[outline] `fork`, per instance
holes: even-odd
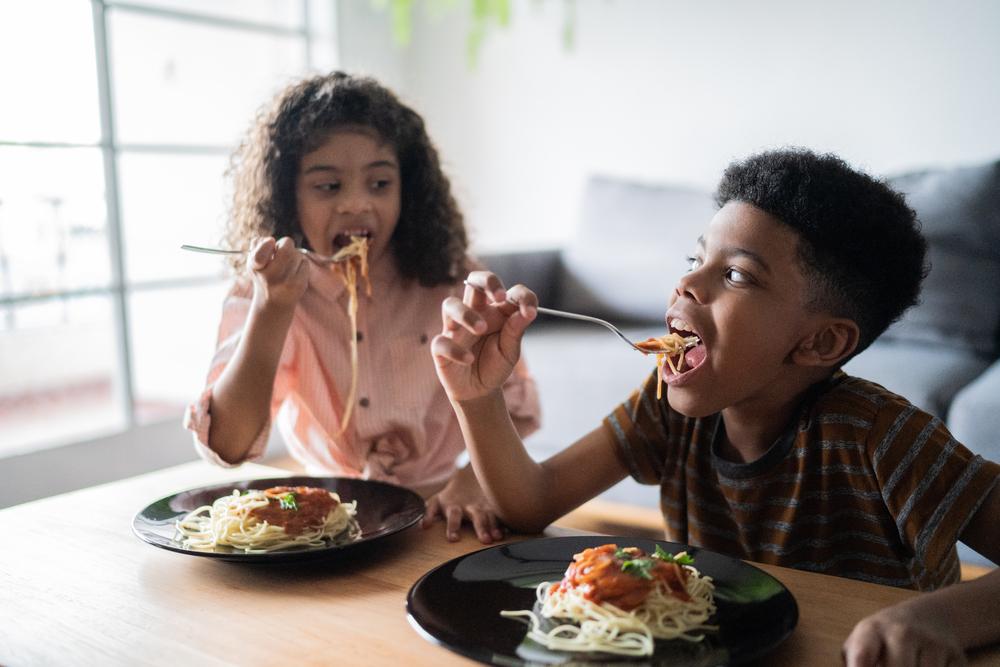
[[[538,313],[569,319],[579,320],[596,324],[603,326],[611,331],[632,348],[646,355],[655,353],[655,351],[643,349],[631,340],[617,327],[608,321],[596,317],[538,306],[536,308]],[[697,340],[686,340],[685,345],[685,349],[696,346],[698,344]],[[471,284],[467,281],[463,281],[466,285],[480,291],[484,291],[483,288]]]
[[[209,254],[236,255],[246,254],[249,251],[199,246],[187,244],[179,246],[184,250]],[[342,262],[351,257],[351,255],[346,255],[342,257],[338,258],[331,256],[320,254],[305,248],[298,247],[295,249],[310,259],[320,264],[330,264]]]

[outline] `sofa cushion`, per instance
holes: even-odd
[[[564,250],[560,286],[562,297],[558,306],[564,309],[619,320],[662,322],[670,293],[677,280],[687,269],[686,257],[695,249],[696,240],[716,210],[711,193],[681,186],[654,186],[605,177],[591,177],[585,188],[579,226]]]
[[[884,334],[884,338],[957,346],[982,355],[995,354],[1000,322],[1000,301],[996,287],[1000,282],[1000,161],[976,166],[915,172],[888,179],[890,184],[905,195],[910,206],[916,211],[929,245],[930,272],[924,282],[920,304],[911,309]]]

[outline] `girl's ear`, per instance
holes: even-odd
[[[846,318],[834,318],[824,322],[819,328],[801,340],[791,354],[791,358],[794,363],[805,366],[812,366],[833,367],[839,365],[843,360],[851,355],[857,346],[860,335],[859,327],[854,320]]]

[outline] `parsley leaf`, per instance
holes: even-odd
[[[286,495],[279,497],[279,504],[281,509],[288,510],[296,510],[297,512],[298,508],[294,493],[289,492]]]
[[[635,559],[627,560],[622,563],[621,571],[643,579],[652,579],[650,571],[654,563],[651,559],[646,558]]]
[[[657,558],[666,562],[670,562],[688,566],[693,565],[694,559],[686,553],[676,556],[667,552],[657,543],[653,557]]]

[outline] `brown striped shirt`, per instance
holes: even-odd
[[[959,580],[959,565],[954,543],[1000,477],[1000,465],[983,459],[956,442],[940,421],[877,384],[840,373],[810,390],[790,428],[761,458],[747,464],[722,459],[718,446],[725,427],[720,415],[691,419],[672,410],[665,399],[656,401],[656,372],[605,420],[633,477],[641,483],[661,485],[661,505],[668,539],[746,559],[918,590],[931,590]]]

